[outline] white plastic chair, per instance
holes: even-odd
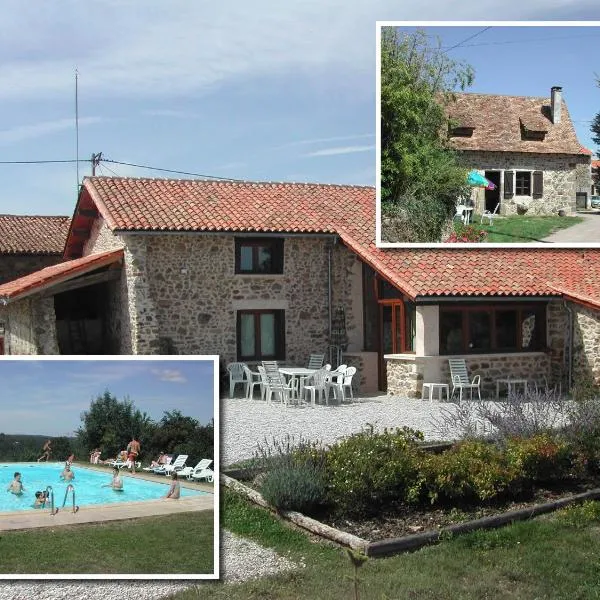
[[[233,398],[236,384],[240,383],[244,385],[245,388],[247,384],[244,371],[244,366],[247,366],[246,363],[240,362],[234,362],[227,365],[227,370],[229,373],[229,397]]]
[[[262,363],[264,368],[266,381],[266,392],[267,400],[271,403],[273,394],[277,395],[286,406],[293,400],[293,389],[291,385],[292,384],[286,385],[285,379],[282,373],[280,372],[276,361],[263,361]]]
[[[322,368],[324,361],[324,354],[311,354],[308,362],[307,369],[313,369],[317,370]]]
[[[317,371],[307,379],[308,385],[304,386],[303,391],[304,399],[309,393],[312,407],[315,407],[317,393],[320,401],[324,398],[327,405],[328,404],[329,388],[329,382],[331,375],[329,369],[324,368]]]
[[[251,371],[249,367],[244,364],[243,369],[245,375],[246,381],[246,398],[252,399],[254,395],[254,388],[257,386],[262,387],[262,382],[260,372],[255,372]]]
[[[500,201],[498,201],[494,210],[495,211],[484,210],[481,217],[480,224],[484,224],[483,223],[484,218],[487,218],[489,221],[489,225],[492,226],[493,224],[493,220],[498,214],[499,209],[500,205]]]
[[[349,390],[350,401],[354,401],[352,385],[352,380],[357,371],[356,367],[350,366],[345,371],[342,377],[338,377],[336,382],[331,381],[328,388],[333,389],[335,398],[338,398],[338,392],[342,403],[346,400],[346,390]]]
[[[449,363],[453,389],[450,397],[454,397],[454,394],[457,389],[459,390],[459,402],[462,401],[462,395],[463,389],[470,389],[470,399],[473,400],[473,389],[477,390],[478,397],[481,402],[480,385],[480,375],[475,376],[472,381],[469,378],[466,366],[466,363],[464,359],[449,359]]]

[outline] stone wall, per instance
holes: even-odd
[[[54,296],[44,297],[33,296],[31,300],[31,305],[32,323],[36,348],[36,354],[45,355],[57,355],[59,352],[56,323],[56,316],[54,306]]]
[[[589,169],[590,157],[583,155],[565,155],[499,152],[486,152],[462,151],[460,155],[463,163],[467,168],[477,169],[483,174],[485,170],[537,171],[543,171],[543,196],[539,198],[515,195],[511,198],[504,198],[504,176],[501,172],[500,187],[500,214],[505,215],[516,214],[518,206],[527,207],[527,215],[556,215],[560,209],[573,214],[576,209],[576,190],[580,188],[579,181],[584,170]],[[481,212],[482,207],[478,206],[476,211]],[[477,198],[483,198],[483,194],[479,194]]]
[[[423,377],[423,370],[421,360],[411,355],[398,355],[392,358],[386,357],[387,395],[397,396],[404,398],[420,398],[422,389]]]
[[[83,245],[83,255],[86,256],[90,254],[104,252],[123,248],[125,244],[123,237],[113,234],[102,217],[97,217],[93,223],[90,232],[90,236]]]
[[[573,354],[573,384],[584,381],[594,380],[596,383],[600,383],[600,311],[588,308],[575,304],[571,304],[574,316],[573,334],[574,339]]]
[[[5,283],[63,261],[61,255],[28,255],[22,254],[14,255],[0,254],[0,284]]]
[[[327,245],[329,240],[311,237],[286,238],[284,244],[284,273],[280,275],[235,275],[234,270],[235,239],[233,235],[175,235],[128,235],[125,256],[125,283],[122,289],[123,297],[127,299],[121,322],[121,340],[131,339],[131,352],[138,354],[170,353],[187,354],[219,354],[223,365],[237,359],[236,330],[236,311],[246,309],[285,309],[286,361],[303,364],[311,352],[326,352],[329,344],[328,335]],[[349,300],[356,257],[341,244],[332,248],[333,308],[344,306],[346,317],[346,328],[350,331],[358,327],[354,304]],[[128,324],[130,329],[127,335],[122,331]]]
[[[566,385],[567,374],[568,370],[566,363],[567,356],[569,323],[569,315],[561,300],[555,300],[548,303],[546,312],[547,316],[547,346],[550,359],[550,376],[553,386],[559,383]]]

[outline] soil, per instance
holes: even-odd
[[[581,482],[568,482],[559,486],[538,488],[525,498],[485,505],[455,507],[450,506],[431,508],[416,507],[400,504],[382,509],[378,515],[366,517],[340,518],[321,514],[317,518],[326,524],[371,542],[385,539],[401,537],[426,531],[435,530],[454,524],[525,508],[578,494],[600,486],[600,480]]]

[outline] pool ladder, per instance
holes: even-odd
[[[66,505],[68,495],[70,490],[72,493],[72,512],[75,513],[79,510],[79,506],[77,506],[75,502],[76,500],[75,487],[71,484],[69,484],[66,489],[64,498],[62,506],[64,509],[65,503]]]
[[[50,512],[51,516],[53,516],[58,513],[58,508],[55,509],[54,500],[54,494],[52,486],[48,485],[45,490],[47,495],[47,496],[50,500],[51,511]]]

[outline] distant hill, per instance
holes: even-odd
[[[42,453],[42,447],[49,438],[52,442],[52,449],[51,460],[65,460],[71,451],[75,438],[59,437],[37,435],[19,434],[8,434],[0,433],[0,461],[9,462],[24,462],[35,461]]]

